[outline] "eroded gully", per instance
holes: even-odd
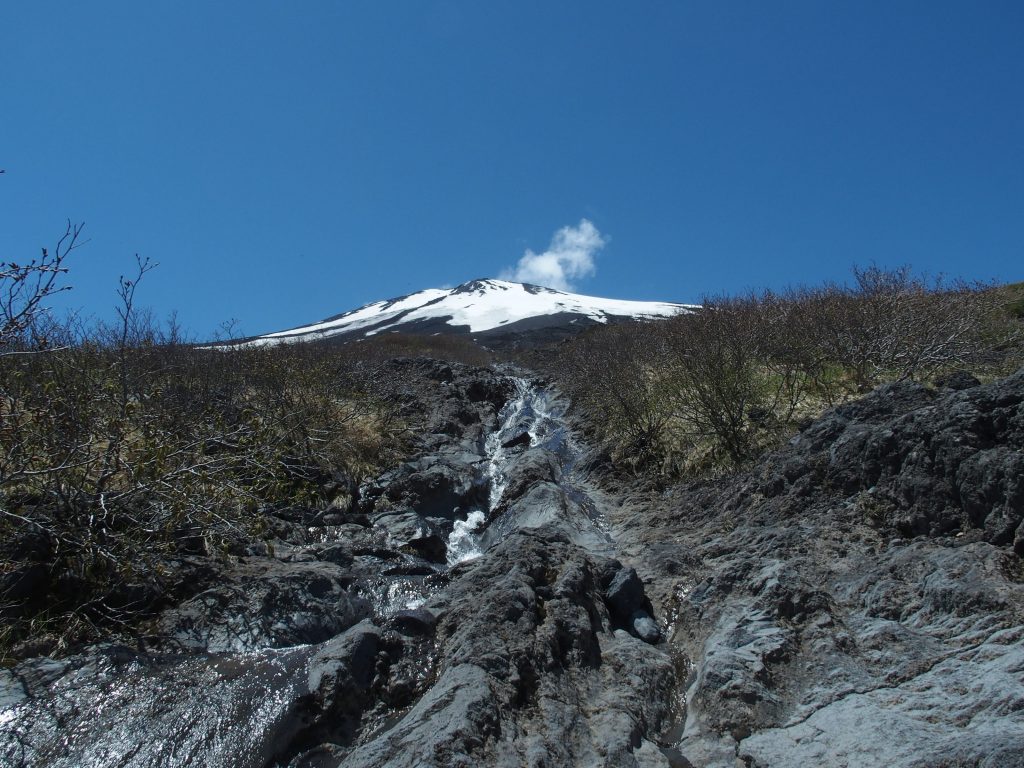
[[[0,763],[13,766],[287,766],[455,764],[476,759],[493,764],[674,764],[674,753],[656,745],[656,734],[671,722],[678,666],[657,646],[661,633],[637,575],[614,559],[617,550],[604,517],[604,499],[580,471],[583,450],[565,420],[565,403],[557,394],[520,377],[503,375],[506,401],[486,429],[455,436],[365,491],[361,508],[278,543],[269,557],[254,556],[238,580],[241,596],[212,588],[160,620],[145,649],[104,643],[62,660],[35,659],[0,673]],[[463,398],[457,372],[441,385]]]

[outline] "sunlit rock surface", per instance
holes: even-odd
[[[324,510],[275,510],[273,545],[230,560],[197,594],[161,613],[130,646],[106,643],[59,659],[33,659],[0,673],[0,765],[23,766],[522,766],[1014,766],[1024,764],[1024,531],[1024,373],[984,386],[966,376],[938,390],[909,384],[890,385],[824,416],[779,450],[738,475],[654,492],[607,481],[574,432],[563,399],[516,373],[409,359],[393,363],[420,383],[407,397],[426,414],[416,456],[358,488],[350,505]]]

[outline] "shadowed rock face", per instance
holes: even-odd
[[[559,533],[541,529],[514,534],[454,576],[448,587],[426,603],[424,609],[440,616],[435,636],[437,660],[433,684],[391,730],[358,746],[330,765],[376,766],[523,765],[542,759],[552,765],[637,765],[636,749],[644,743],[643,734],[663,717],[673,674],[667,655],[611,625],[600,582],[601,566]],[[658,753],[653,744],[647,743],[647,750]]]
[[[274,511],[272,546],[218,564],[205,589],[160,614],[131,648],[107,643],[58,660],[34,659],[0,672],[0,764],[16,766],[235,766],[304,768],[346,766],[963,766],[1021,766],[1024,742],[1024,571],[1021,556],[1024,373],[985,386],[961,376],[936,392],[910,383],[886,387],[823,416],[789,443],[742,474],[659,493],[600,489],[566,424],[563,403],[503,373],[425,361],[398,361],[395,367],[418,372],[406,402],[423,416],[416,455],[353,492],[350,506]]]

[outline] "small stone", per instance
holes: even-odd
[[[661,630],[657,623],[648,615],[645,612],[639,611],[634,616],[632,622],[633,629],[637,637],[650,644],[656,644],[661,638]]]
[[[532,439],[528,431],[525,431],[502,443],[502,447],[508,449],[521,446],[526,446],[530,445]]]

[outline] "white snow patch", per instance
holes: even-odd
[[[262,336],[245,343],[253,346],[295,341],[305,341],[363,330],[367,336],[389,330],[409,322],[443,321],[452,326],[469,327],[470,333],[478,333],[522,320],[564,313],[580,315],[605,324],[610,317],[653,319],[668,317],[693,308],[685,304],[608,299],[575,294],[505,280],[487,279],[470,282],[453,289],[428,289],[396,300],[375,302],[330,320]]]

